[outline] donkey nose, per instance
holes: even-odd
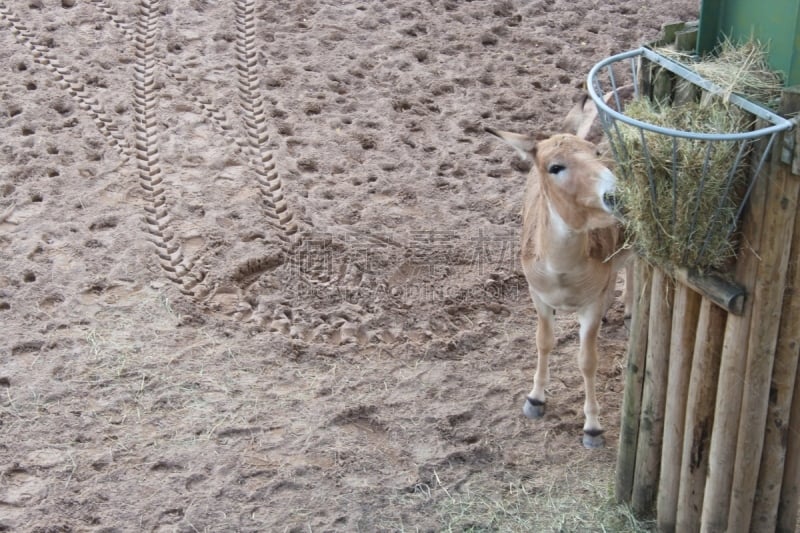
[[[619,207],[618,202],[618,198],[614,191],[604,192],[603,201],[608,210],[612,212],[617,212]]]
[[[606,192],[603,196],[603,202],[607,210],[614,216],[619,219],[623,219],[626,214],[625,206],[618,195],[614,192]]]

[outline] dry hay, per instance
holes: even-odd
[[[777,109],[780,99],[783,82],[781,74],[771,69],[767,61],[768,49],[765,45],[753,39],[737,44],[726,38],[718,46],[713,53],[701,58],[668,48],[657,48],[657,52],[675,61],[684,63],[702,77],[718,86],[722,90],[718,93],[726,102],[731,94],[737,93],[756,103],[773,110]]]
[[[619,198],[625,210],[626,223],[635,240],[635,245],[644,256],[661,263],[693,267],[703,271],[720,267],[736,253],[730,235],[737,222],[736,218],[747,180],[747,154],[742,154],[741,163],[731,174],[739,149],[739,142],[712,142],[672,137],[619,123],[618,153],[620,168]],[[720,133],[745,131],[749,125],[749,117],[737,107],[726,105],[718,99],[704,104],[693,102],[673,107],[658,107],[647,100],[639,99],[630,103],[626,109],[628,116],[650,124],[699,133]]]

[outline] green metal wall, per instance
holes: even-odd
[[[747,40],[752,36],[769,46],[769,62],[773,69],[784,73],[787,86],[800,85],[800,0],[702,0],[698,40],[698,53],[710,52],[724,36],[730,37],[734,42]]]

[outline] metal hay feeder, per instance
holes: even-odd
[[[643,98],[641,60],[645,60],[673,74],[676,80],[687,82],[708,93],[723,94],[722,89],[684,66],[649,49],[643,47],[607,58],[594,66],[588,76],[588,91],[598,109],[598,114],[617,165],[617,172],[621,180],[635,180],[631,163],[633,156],[645,162],[646,174],[640,178],[648,181],[652,216],[658,227],[655,232],[659,248],[666,242],[693,240],[694,251],[690,256],[687,245],[666,260],[657,253],[641,250],[644,255],[663,263],[705,271],[717,260],[717,252],[709,247],[712,235],[724,235],[722,241],[730,242],[754,185],[779,134],[796,124],[765,109],[736,94],[725,95],[728,102],[755,117],[765,126],[743,131],[708,133],[678,130],[643,122],[625,114],[619,78],[632,79],[634,98]],[[726,169],[717,206],[708,219],[698,219],[697,210],[712,171],[709,163],[716,150],[730,151],[732,164]],[[671,146],[671,160],[666,162],[672,183],[661,183],[656,175],[651,146],[656,136],[663,136]],[[695,151],[700,146],[703,154],[701,168],[688,168],[680,163],[682,152],[690,144]],[[678,196],[678,180],[683,172],[686,178],[697,177],[696,188],[690,198]],[[676,233],[676,213],[679,206],[694,212],[689,221],[682,221],[684,232]],[[671,195],[672,213],[659,213],[657,196],[659,191]],[[640,153],[632,154],[623,139],[624,134],[631,135],[632,130],[637,137]],[[732,201],[736,205],[723,213],[723,206]],[[624,74],[627,65],[631,75]]]

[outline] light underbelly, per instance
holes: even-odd
[[[549,306],[561,311],[572,312],[577,311],[598,300],[605,292],[609,283],[609,268],[595,268],[588,267],[567,273],[549,272],[541,263],[537,263],[525,269],[526,276],[532,289],[543,302]]]
[[[569,312],[574,312],[579,310],[584,307],[589,303],[595,300],[595,298],[588,298],[583,294],[576,294],[572,291],[564,290],[537,291],[540,299],[549,306],[560,311]]]

